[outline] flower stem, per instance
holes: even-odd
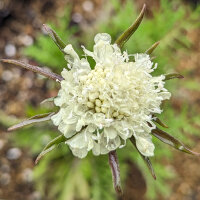
[[[109,164],[111,169],[113,181],[113,184],[116,192],[119,197],[122,197],[123,194],[120,181],[120,172],[118,160],[117,156],[116,151],[112,151],[110,152],[109,153]]]

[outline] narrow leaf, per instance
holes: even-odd
[[[136,145],[136,141],[134,137],[131,137],[130,140],[135,147],[138,152],[146,164],[148,168],[149,169],[152,176],[156,181],[156,176],[152,165],[150,159],[148,157],[141,154]]]
[[[153,130],[152,130],[151,134],[153,135],[163,142],[183,152],[191,154],[198,156],[200,156],[200,153],[194,152],[189,149],[181,142],[172,136],[170,135],[166,132],[158,128],[157,128]]]
[[[168,80],[176,78],[183,78],[185,77],[180,74],[176,73],[173,73],[165,75],[165,79],[163,80]]]
[[[27,69],[34,72],[39,73],[39,74],[51,79],[56,80],[61,81],[63,80],[62,76],[59,75],[50,71],[37,66],[31,65],[27,63],[23,63],[25,62],[9,59],[1,59],[1,61],[6,63],[13,64],[20,67]]]
[[[66,45],[57,34],[55,31],[45,24],[43,24],[44,27],[48,34],[52,39],[54,42],[59,48],[63,53],[63,49],[67,46]]]
[[[145,51],[145,53],[150,55],[156,48],[160,43],[159,41],[155,43],[150,47],[150,48]]]
[[[144,4],[142,9],[138,17],[134,23],[124,32],[119,37],[116,41],[115,43],[120,47],[118,48],[122,48],[124,45],[129,39],[137,29],[139,26],[144,16],[145,11],[146,7],[146,5]]]
[[[10,127],[9,129],[8,127],[8,131],[12,131],[23,127],[31,124],[42,122],[47,121],[51,119],[51,115],[52,117],[55,113],[56,112],[52,112],[50,113],[40,114],[32,117],[24,121],[20,122],[20,123]]]
[[[109,164],[111,169],[113,181],[113,183],[116,193],[120,196],[122,196],[123,192],[122,191],[120,177],[120,172],[118,160],[117,156],[116,151],[113,151],[109,152]]]
[[[55,138],[47,144],[40,154],[38,156],[35,161],[35,164],[37,164],[41,158],[49,152],[56,148],[59,144],[64,142],[68,139],[63,135],[59,135],[59,136]]]
[[[156,118],[152,120],[154,121],[161,126],[165,128],[168,128],[168,126],[164,123],[157,117],[153,115],[154,118]]]

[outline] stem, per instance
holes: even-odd
[[[120,182],[120,172],[118,160],[117,155],[115,150],[110,152],[109,153],[109,164],[111,169],[113,181],[113,184],[116,192],[119,197],[122,197],[123,194]]]

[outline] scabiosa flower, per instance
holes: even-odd
[[[136,140],[136,145],[139,151],[145,156],[153,156],[154,146],[151,140],[151,130],[156,128],[154,123],[152,114],[161,114],[160,105],[162,101],[170,98],[170,93],[164,87],[164,83],[165,76],[152,77],[151,73],[157,67],[151,61],[149,55],[145,54],[135,54],[134,61],[130,61],[126,51],[122,52],[116,44],[111,44],[111,36],[105,33],[95,35],[93,53],[83,48],[85,55],[90,56],[95,60],[96,64],[94,69],[92,70],[89,63],[86,58],[80,59],[70,44],[63,49],[67,56],[68,66],[71,70],[64,69],[61,74],[64,79],[61,82],[61,88],[58,94],[54,101],[55,105],[60,107],[59,112],[50,118],[53,122],[64,135],[67,138],[71,138],[66,141],[75,156],[82,158],[86,156],[91,149],[94,155],[105,154],[118,148],[125,146],[127,138],[134,136]]]
[[[66,45],[52,29],[45,25],[44,26],[49,35],[64,54],[68,64],[68,69],[63,69],[61,76],[36,66],[29,65],[20,61],[3,59],[3,62],[11,63],[38,73],[59,82],[61,87],[57,96],[53,99],[54,103],[59,109],[57,113],[49,113],[35,116],[9,128],[8,130],[14,130],[29,124],[50,120],[56,125],[62,134],[51,141],[47,145],[36,159],[36,163],[47,153],[53,149],[59,144],[64,142],[68,144],[74,155],[80,158],[84,158],[91,149],[94,155],[108,154],[109,158],[109,163],[112,171],[114,187],[117,193],[121,196],[122,192],[120,184],[120,173],[116,150],[125,146],[128,138],[132,143],[147,165],[153,177],[156,178],[149,157],[154,155],[154,145],[151,140],[153,135],[163,142],[181,151],[195,155],[200,154],[190,150],[181,142],[172,136],[157,127],[157,124],[166,128],[167,127],[156,115],[162,112],[160,106],[163,101],[169,99],[171,95],[164,86],[166,80],[174,78],[184,78],[179,74],[175,73],[166,75],[154,76],[150,75],[158,66],[151,61],[150,55],[160,42],[157,42],[153,45],[144,53],[140,54],[130,55],[125,51],[121,50],[123,46],[137,29],[143,18],[145,10],[145,4],[139,16],[133,24],[112,44],[110,35],[106,33],[97,34],[94,39],[95,44],[92,52],[82,46],[85,55],[81,59],[71,45]],[[90,65],[87,58],[92,57],[96,63],[94,69]]]

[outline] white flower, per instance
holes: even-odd
[[[164,75],[152,77],[151,73],[156,68],[151,61],[149,55],[145,54],[135,54],[134,61],[130,61],[127,52],[122,52],[116,44],[111,44],[111,36],[105,33],[95,35],[95,44],[92,52],[87,50],[83,47],[85,58],[80,59],[70,44],[64,49],[68,63],[68,67],[72,70],[68,71],[65,68],[62,72],[63,81],[61,81],[61,88],[57,96],[54,101],[55,105],[60,107],[60,111],[51,118],[53,122],[64,135],[68,138],[67,143],[75,156],[82,158],[86,156],[88,151],[92,150],[94,155],[106,154],[109,152],[125,145],[127,139],[133,136],[135,137],[138,150],[145,156],[154,156],[154,146],[152,142],[150,133],[155,127],[152,115],[156,113],[160,114],[162,111],[160,108],[162,101],[170,98],[170,93],[164,87]],[[96,62],[95,68],[92,70],[86,56],[91,56]]]

